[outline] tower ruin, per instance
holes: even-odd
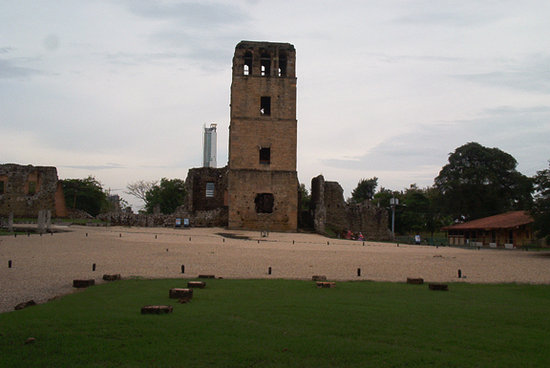
[[[298,182],[296,169],[297,137],[296,102],[295,50],[292,44],[284,43],[242,41],[236,46],[233,60],[231,94],[231,117],[229,137],[228,204],[228,228],[238,228],[280,231],[297,231],[298,197]]]

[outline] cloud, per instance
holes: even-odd
[[[16,50],[12,47],[0,47],[0,54],[6,54],[14,50]]]
[[[448,10],[435,10],[423,8],[421,5],[413,7],[410,14],[395,18],[392,22],[410,25],[417,25],[421,27],[428,25],[443,26],[447,27],[451,26],[456,27],[470,27],[478,25],[483,25],[489,22],[494,22],[503,18],[503,15],[499,14],[499,8],[491,7],[490,12],[483,8],[483,4],[471,6],[467,3],[463,5],[457,4]],[[435,7],[435,3],[428,2],[429,7]]]
[[[550,55],[535,55],[523,61],[507,67],[499,71],[485,73],[467,74],[462,74],[454,75],[455,78],[461,79],[472,82],[491,86],[508,88],[518,90],[550,94]]]
[[[520,164],[524,161],[532,163],[524,168],[529,176],[533,174],[536,167],[547,160],[549,153],[547,143],[550,139],[550,106],[533,106],[524,108],[504,106],[484,110],[479,116],[473,119],[431,124],[418,124],[414,130],[395,136],[377,145],[361,156],[336,158],[324,160],[323,164],[333,168],[373,172],[398,172],[417,171],[432,172],[436,175],[438,170],[446,163],[449,153],[453,152],[456,148],[470,141],[476,141],[483,145],[490,147],[496,147],[513,155]],[[534,153],[537,157],[532,157]]]
[[[183,3],[168,3],[154,2],[146,0],[138,1],[133,0],[127,2],[128,7],[133,13],[142,17],[160,19],[176,20],[184,26],[196,29],[210,29],[228,25],[241,23],[249,19],[247,15],[237,6],[225,4],[203,3],[199,2]]]
[[[88,170],[92,171],[110,169],[122,169],[126,168],[126,166],[116,163],[107,163],[104,165],[60,165],[59,167],[65,168],[78,169]]]
[[[31,76],[36,75],[44,74],[45,73],[39,70],[30,68],[18,66],[13,60],[4,59],[0,59],[0,79],[23,78]]]

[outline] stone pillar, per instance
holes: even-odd
[[[13,226],[14,216],[13,212],[10,212],[8,220],[8,232],[12,232],[13,230]]]
[[[43,233],[45,228],[45,210],[39,210],[38,212],[37,227],[38,233]]]
[[[51,229],[51,210],[47,210],[46,213],[46,227],[47,231],[50,231]]]

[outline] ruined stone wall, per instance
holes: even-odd
[[[375,206],[369,201],[365,201],[361,203],[348,206],[349,229],[354,232],[361,232],[366,239],[373,240],[386,240],[390,239],[390,232],[388,228],[388,215],[386,209]]]
[[[388,228],[388,218],[386,210],[372,205],[369,200],[359,204],[347,204],[344,199],[342,187],[336,182],[326,182],[321,174],[317,177],[312,179],[311,190],[311,208],[313,213],[314,227],[317,232],[324,234],[330,231],[334,232],[338,234],[345,231],[350,230],[356,233],[361,231],[367,239],[374,240],[384,240],[389,239],[390,235]]]
[[[297,136],[296,103],[295,50],[291,44],[280,43],[242,41],[236,47],[233,62],[233,73],[231,89],[231,120],[229,142],[229,165],[228,186],[229,228],[266,229],[277,231],[296,231],[298,220],[298,183],[296,169]],[[263,202],[268,196],[273,205],[266,211],[258,211],[258,201]]]
[[[186,197],[186,209],[191,212],[198,211],[206,211],[226,207],[227,205],[227,167],[221,168],[214,168],[204,167],[202,168],[194,168],[189,170],[185,183],[187,196]],[[207,186],[210,190],[207,193]]]
[[[311,184],[311,197],[310,208],[312,213],[314,228],[317,232],[323,234],[325,233],[326,215],[326,209],[324,201],[324,192],[325,184],[324,177],[320,175],[312,179]]]
[[[56,203],[56,192],[58,189],[58,182],[57,171],[55,167],[34,166],[30,165],[5,164],[0,166],[0,216],[8,216],[11,212],[16,217],[37,217],[40,210],[49,210],[54,218],[60,215],[56,211],[63,212],[62,203]]]
[[[137,214],[121,212],[112,212],[98,215],[97,218],[101,220],[117,226],[157,227],[175,227],[176,218],[180,218],[183,224],[183,219],[189,219],[191,227],[224,227],[227,223],[227,208],[220,208],[204,211],[187,212],[182,207],[173,214],[169,215],[164,215],[160,214],[156,215]]]

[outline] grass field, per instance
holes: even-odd
[[[339,282],[334,289],[317,289],[313,282],[280,280],[208,280],[206,289],[195,289],[193,301],[184,305],[168,298],[168,290],[173,287],[186,287],[186,280],[127,280],[90,288],[41,305],[14,312],[0,314],[0,366],[7,367],[395,367],[550,367],[550,285],[488,285],[450,284],[448,292],[429,291],[427,285],[363,282]],[[140,307],[150,304],[172,304],[175,312],[167,315],[140,315]],[[34,343],[24,344],[28,337],[37,338]]]

